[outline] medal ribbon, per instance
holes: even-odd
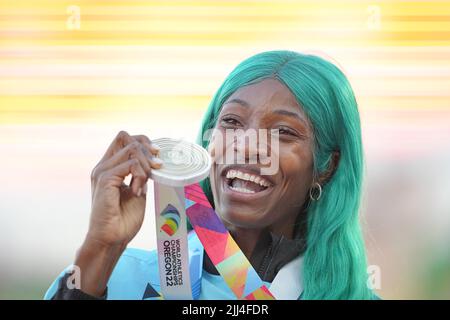
[[[186,214],[205,250],[214,265],[227,284],[234,293],[238,299],[253,300],[266,300],[274,298],[239,247],[223,224],[210,204],[199,184],[194,184],[185,188],[185,194],[187,202],[186,210]]]
[[[207,254],[226,283],[235,294],[237,299],[254,300],[275,299],[238,246],[210,204],[198,182],[205,178],[209,173],[211,162],[209,155],[206,150],[197,145],[182,141],[163,138],[154,141],[161,147],[160,156],[164,163],[162,168],[151,172],[155,183],[155,205],[158,257],[161,290],[165,299],[192,299],[192,293],[198,285],[191,286],[191,281],[189,267],[189,256],[187,236],[187,216]]]

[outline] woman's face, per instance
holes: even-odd
[[[275,150],[273,143],[263,135],[258,135],[258,145],[266,145],[263,149],[249,143],[234,144],[229,141],[219,143],[213,138],[209,148],[213,159],[210,179],[216,210],[227,225],[245,228],[286,228],[291,227],[305,200],[312,184],[313,170],[313,139],[311,127],[302,109],[288,88],[275,79],[266,79],[260,82],[240,88],[226,100],[218,118],[215,129],[225,137],[225,131],[239,129],[249,132],[260,129],[277,129],[279,133],[271,138],[279,141],[279,150]],[[266,149],[270,150],[270,158],[278,157],[278,167],[274,174],[262,175],[259,169],[269,166],[261,160]],[[229,153],[246,158],[246,162],[223,163],[224,155]],[[245,141],[246,134],[237,135],[236,141]],[[250,159],[257,159],[250,165]]]

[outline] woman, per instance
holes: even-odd
[[[290,277],[294,280],[300,277],[302,285],[301,299],[370,299],[375,297],[367,285],[366,256],[358,219],[363,166],[360,121],[354,94],[344,74],[332,64],[316,56],[287,51],[274,51],[258,54],[242,62],[227,78],[215,95],[206,112],[199,136],[199,142],[209,149],[213,162],[209,178],[203,181],[202,188],[221,219],[264,282],[270,284],[280,270],[296,258],[301,257],[301,268]],[[140,229],[144,216],[146,185],[150,171],[162,167],[157,157],[158,149],[146,136],[131,136],[121,131],[92,173],[92,210],[89,230],[74,262],[81,270],[81,288],[70,290],[64,285],[69,273],[56,281],[47,293],[46,298],[65,299],[157,297],[156,252],[148,253],[126,247]],[[231,146],[232,150],[218,150],[214,140],[202,140],[209,129],[224,130],[275,129],[279,140],[279,167],[274,175],[259,175],[260,163],[253,165],[229,165],[217,162],[217,153],[229,152],[259,159],[258,150],[249,145]],[[205,254],[200,299],[226,299],[232,297],[210,261]],[[131,172],[133,179],[129,187],[123,186],[123,179]],[[128,278],[133,274],[147,273],[139,277]],[[250,179],[243,178],[246,173],[254,176]],[[223,148],[231,148],[226,143]]]

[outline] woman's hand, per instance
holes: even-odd
[[[103,157],[93,170],[91,176],[92,198],[92,205],[89,229],[84,242],[78,252],[75,263],[80,268],[81,274],[81,290],[95,296],[101,296],[104,292],[108,281],[114,267],[126,246],[135,236],[141,227],[144,217],[146,198],[147,183],[151,170],[160,168],[162,164],[161,160],[155,157],[159,153],[159,148],[151,143],[147,137],[142,135],[132,136],[122,130],[111,144]],[[125,184],[124,180],[130,173],[132,177],[129,187]]]
[[[105,245],[126,245],[132,240],[139,230],[143,222],[146,199],[147,182],[152,168],[161,168],[161,160],[155,157],[158,153],[159,149],[151,143],[150,139],[143,135],[131,136],[122,130],[114,140],[104,156],[93,170],[91,176],[92,200],[92,209],[89,230],[87,238]],[[129,174],[133,175],[129,186],[124,184],[124,180]]]

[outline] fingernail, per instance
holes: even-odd
[[[140,197],[142,193],[142,188],[139,188],[137,193],[137,197]]]
[[[157,151],[161,150],[161,147],[159,145],[152,143],[152,146],[153,148],[159,150]]]
[[[155,157],[151,160],[157,164],[161,164],[164,162],[159,158]]]

